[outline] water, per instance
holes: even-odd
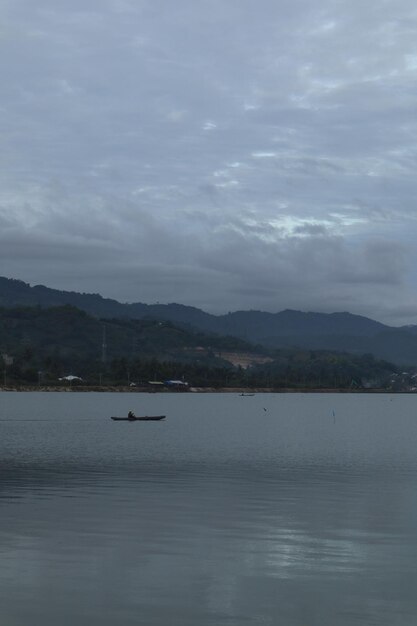
[[[111,625],[182,626],[265,625],[304,626],[385,625],[414,626],[417,622],[417,396],[321,394],[259,394],[244,399],[236,394],[172,394],[12,393],[0,392],[0,626],[104,626]],[[168,415],[166,421],[143,423],[111,422],[109,416],[126,414],[129,409],[139,413]]]

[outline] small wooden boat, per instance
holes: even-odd
[[[115,421],[157,421],[165,419],[166,415],[161,415],[159,416],[133,416],[129,417],[121,416],[123,417],[112,416],[111,419]]]

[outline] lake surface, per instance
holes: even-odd
[[[311,394],[257,394],[253,397],[223,394],[18,393],[2,392],[0,396],[0,624],[7,626],[145,626],[326,626],[363,625],[416,626],[417,616],[417,395]],[[110,415],[125,415],[130,408],[138,414],[167,414],[166,421],[145,423],[111,422]]]

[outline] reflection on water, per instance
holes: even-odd
[[[414,625],[417,620],[416,582],[417,531],[416,464],[417,423],[413,396],[321,395],[257,395],[248,399],[234,395],[141,395],[121,394],[5,394],[0,395],[0,621],[8,626],[46,625],[202,625],[272,624],[326,626],[358,624]],[[169,417],[162,423],[112,423],[108,416],[127,409],[163,412]]]

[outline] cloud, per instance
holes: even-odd
[[[415,321],[417,266],[413,244],[417,229],[415,205],[415,92],[417,47],[413,25],[417,11],[411,0],[388,0],[384,3],[351,1],[264,0],[262,10],[251,1],[181,0],[172,5],[162,0],[93,0],[22,2],[4,1],[0,69],[4,93],[0,123],[0,256],[3,274],[53,286],[91,291],[131,301],[141,280],[143,301],[179,300],[217,312],[238,308],[355,310],[388,321]]]

